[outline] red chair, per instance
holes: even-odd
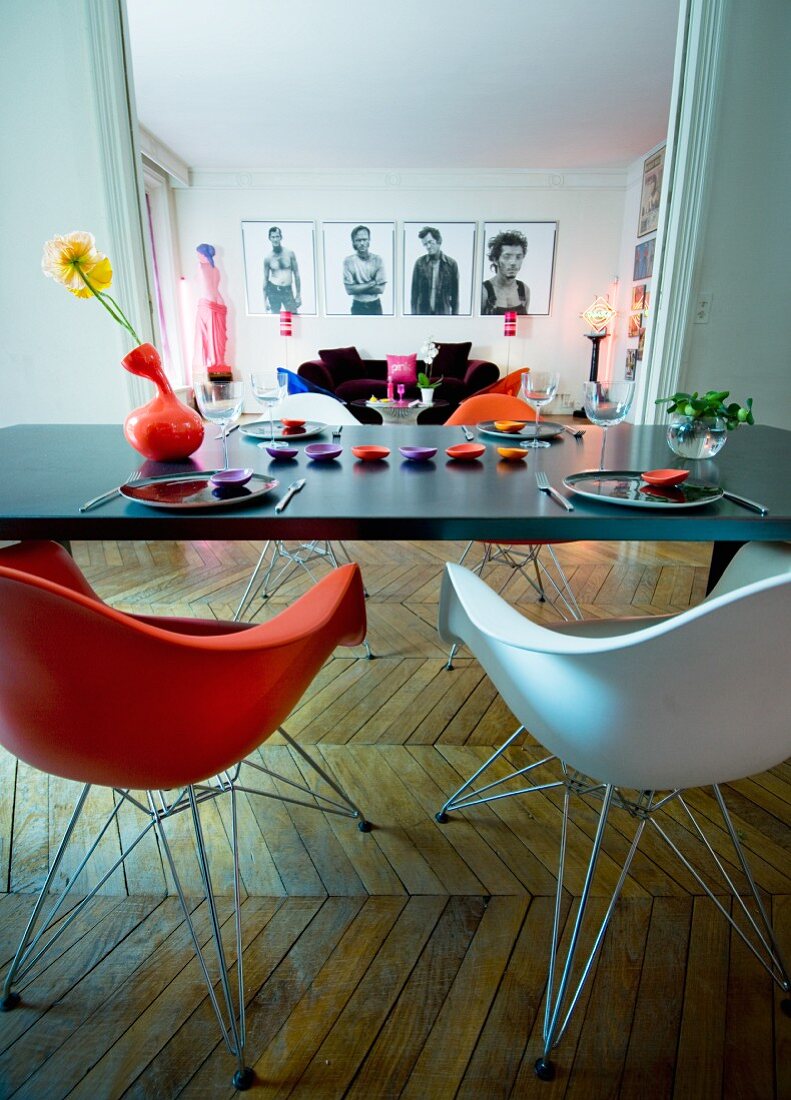
[[[500,592],[502,593],[512,578],[519,572],[538,595],[540,603],[548,600],[564,620],[583,618],[567,578],[553,549],[553,544],[539,541],[516,541],[505,544],[483,541],[483,557],[473,571],[481,576],[488,565],[503,564],[510,566],[512,571]],[[500,393],[486,393],[473,396],[461,403],[446,421],[446,426],[473,426],[486,421],[505,420],[533,421],[537,418],[534,410],[518,397]],[[555,571],[554,575],[539,557],[545,547]],[[451,648],[445,669],[450,670],[458,647],[455,643]],[[472,540],[466,546],[458,564],[463,564],[473,544]],[[532,565],[535,576],[534,580],[525,568]]]
[[[244,1065],[245,1004],[242,965],[236,791],[274,795],[248,786],[240,776],[251,768],[276,777],[311,798],[288,801],[357,819],[361,831],[371,828],[355,803],[280,727],[336,645],[359,645],[365,635],[366,614],[359,568],[353,564],[335,570],[274,619],[260,625],[128,615],[108,607],[97,596],[67,553],[54,542],[29,542],[0,550],[0,744],[25,762],[45,772],[84,784],[4,984],[2,1008],[13,1009],[21,998],[13,989],[149,830],[153,829],[168,862],[226,1045],[238,1063],[232,1084],[240,1090],[250,1087],[253,1072]],[[53,929],[52,924],[79,870],[45,918],[39,920],[52,882],[92,784],[113,787],[120,798],[79,866],[84,867],[125,801],[147,814],[147,824],[85,898]],[[223,948],[199,812],[200,803],[222,796],[230,797],[236,916],[237,998],[236,1008]],[[191,816],[220,974],[219,999],[191,920],[164,823],[181,811]],[[337,799],[284,779],[247,757],[278,728],[289,745],[323,778]],[[145,802],[133,792],[146,791]]]

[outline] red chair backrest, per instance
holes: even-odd
[[[474,395],[462,402],[446,421],[446,425],[472,425],[493,420],[535,420],[535,412],[527,403],[518,398],[503,394]]]
[[[365,636],[365,606],[359,567],[350,564],[334,571],[273,620],[241,632],[195,636],[152,625],[108,607],[94,596],[3,565],[5,552],[0,551],[0,743],[21,759],[43,771],[79,781],[126,788],[154,789],[178,786],[208,778],[246,756],[282,724],[336,644],[358,645]]]

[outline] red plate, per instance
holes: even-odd
[[[669,469],[657,469],[641,473],[642,479],[650,485],[662,487],[671,487],[679,484],[688,478],[689,474],[689,470],[675,469]]]
[[[485,445],[472,442],[467,442],[449,446],[446,450],[446,454],[452,459],[464,461],[471,461],[476,459],[483,455],[486,449]]]

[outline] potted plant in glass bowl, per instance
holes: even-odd
[[[443,378],[433,379],[431,374],[432,364],[439,352],[437,345],[433,342],[434,338],[430,337],[421,347],[418,354],[427,367],[427,371],[418,373],[417,382],[421,395],[421,401],[425,404],[433,404],[434,390],[442,383]]]
[[[708,459],[717,454],[725,444],[728,430],[734,430],[742,424],[755,424],[752,410],[753,398],[748,398],[743,407],[736,402],[725,403],[731,392],[711,390],[702,395],[696,391],[691,394],[680,391],[671,396],[657,399],[656,404],[667,404],[671,418],[667,430],[667,442],[673,452],[680,457],[690,459]]]

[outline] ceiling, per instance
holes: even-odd
[[[601,7],[584,0],[310,0],[127,0],[135,89],[140,123],[197,171],[495,171],[623,168],[666,136],[679,0],[611,0]]]

